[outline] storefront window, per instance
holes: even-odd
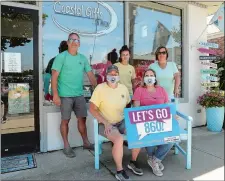
[[[182,64],[182,10],[164,5],[156,3],[150,2],[131,2],[129,6],[130,25],[130,29],[129,44],[132,51],[132,62],[135,67],[138,80],[136,81],[140,81],[142,76],[143,70],[147,68],[149,65],[155,61],[155,51],[159,46],[163,46],[167,47],[169,54],[168,61],[172,61],[176,63],[179,71],[181,72]],[[182,89],[180,92],[182,98]]]
[[[79,49],[79,52],[85,55],[94,69],[96,69],[95,64],[103,63],[107,63],[107,54],[113,50],[113,49],[117,49],[117,53],[124,43],[124,4],[121,2],[78,2],[76,1],[72,2],[67,2],[59,1],[55,2],[43,2],[43,72],[44,73],[50,60],[58,54],[58,48],[61,41],[67,40],[69,33],[74,32],[78,33],[80,36],[81,45]],[[84,85],[90,85],[90,84],[85,74],[85,80]],[[94,73],[99,73],[97,69]]]

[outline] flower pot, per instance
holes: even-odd
[[[215,132],[221,132],[222,130],[223,123],[224,119],[224,107],[212,107],[210,108],[206,108],[206,114],[207,126],[208,130]]]

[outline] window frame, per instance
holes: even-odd
[[[156,3],[163,6],[170,6],[168,7],[179,9],[181,12],[180,16],[181,18],[181,47],[180,45],[181,51],[181,80],[182,78],[181,87],[182,97],[179,98],[179,103],[188,103],[189,101],[189,76],[188,78],[189,70],[189,65],[188,61],[189,57],[189,44],[187,43],[185,44],[184,42],[188,42],[189,36],[189,35],[187,32],[187,28],[189,24],[188,17],[188,5],[187,3],[179,2],[181,3],[169,2],[165,2],[161,3],[155,2],[150,2],[152,3]],[[126,29],[125,40],[126,44],[129,45],[130,23],[129,10],[130,3],[133,3],[131,2],[125,2],[125,25]]]

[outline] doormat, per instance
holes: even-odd
[[[7,173],[10,172],[18,171],[22,170],[35,168],[37,167],[35,158],[33,154],[24,154],[26,155],[13,156],[9,157],[5,157],[1,158],[1,174]]]

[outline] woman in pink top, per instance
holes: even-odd
[[[157,85],[156,77],[156,73],[151,69],[149,69],[144,72],[142,82],[142,86],[137,88],[132,99],[134,102],[134,107],[145,106],[168,103],[168,96],[164,88],[160,86]],[[164,145],[148,147],[146,148],[148,156],[148,160],[147,161],[149,165],[152,169],[154,174],[157,176],[163,176],[162,170],[165,168],[161,162],[165,157],[172,147],[174,145],[170,144],[164,144]]]

